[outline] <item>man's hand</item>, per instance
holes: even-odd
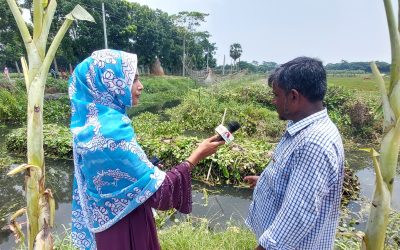
[[[254,188],[256,185],[259,178],[259,176],[245,176],[244,179],[244,181],[248,183],[250,186],[250,188]]]
[[[266,249],[259,245],[260,246],[256,246],[258,247],[254,249],[256,250],[266,250]]]

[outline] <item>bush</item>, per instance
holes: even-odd
[[[48,77],[47,79],[45,92],[48,93],[67,93],[68,91],[68,80],[62,79],[56,79],[52,77]]]
[[[27,103],[26,94],[19,92],[12,92],[5,89],[0,89],[0,122],[7,123],[23,123],[26,119],[26,111]]]
[[[72,135],[67,127],[61,126],[54,124],[45,124],[43,129],[44,139],[44,149],[45,155],[58,158],[72,158]],[[26,128],[19,128],[14,130],[6,136],[6,146],[8,151],[18,154],[25,155],[27,150],[26,141]]]
[[[183,124],[185,130],[196,130],[211,133],[213,133],[214,128],[220,124],[225,108],[227,109],[226,122],[233,120],[238,121],[242,126],[240,130],[235,135],[239,137],[244,137],[263,138],[267,140],[276,140],[279,135],[283,132],[285,126],[283,122],[279,120],[275,111],[272,111],[258,104],[250,103],[245,104],[234,100],[230,100],[222,101],[214,97],[206,91],[199,89],[198,92],[192,92],[187,95],[179,106],[165,111],[172,121],[178,122]]]
[[[26,123],[27,115],[27,97],[24,91],[10,91],[0,88],[0,122],[3,123],[22,124]],[[44,123],[56,123],[67,124],[69,120],[70,116],[70,102],[68,96],[64,96],[58,99],[45,99],[44,102],[44,112],[43,110]]]
[[[44,121],[45,124],[52,123],[62,124],[65,125],[69,125],[70,117],[71,114],[70,101],[67,95],[63,96],[58,99],[51,99],[45,100],[44,105],[44,109],[43,113]]]
[[[237,183],[241,181],[243,176],[250,174],[260,173],[270,158],[268,151],[272,146],[264,141],[248,140],[238,140],[238,142],[221,148],[218,153],[200,162],[198,167],[193,172],[194,176],[202,179],[206,178],[210,165],[212,165],[211,172],[211,180],[215,182],[232,183]],[[155,155],[162,160],[166,167],[171,168],[186,159],[202,139],[195,137],[179,136],[167,137],[163,134],[155,135],[161,131],[149,130],[146,132],[138,130],[137,133],[139,142],[149,157]],[[46,156],[61,158],[72,158],[72,136],[68,128],[54,124],[44,125],[44,151]],[[26,128],[18,128],[9,133],[6,138],[6,146],[8,151],[17,154],[26,155]],[[160,122],[156,123],[163,128],[168,128],[169,121]],[[138,126],[144,129],[145,125],[142,124]]]
[[[176,106],[180,104],[180,100],[184,97],[189,90],[196,87],[194,81],[187,78],[182,77],[162,76],[164,77],[156,76],[141,76],[141,81],[144,86],[144,89],[138,106],[135,107],[128,110],[128,114],[130,117],[135,116],[143,112],[162,113],[164,109]]]
[[[367,96],[355,95],[353,91],[343,89],[345,88],[332,86],[328,90],[325,100],[325,104],[328,110],[330,118],[335,123],[342,134],[346,138],[350,138],[360,142],[371,139],[377,138],[381,132],[380,128],[382,123],[382,119],[380,115],[373,115],[378,106],[376,99],[372,98],[367,99]]]

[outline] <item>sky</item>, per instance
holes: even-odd
[[[241,60],[249,62],[256,61],[260,63],[264,61],[283,63],[299,56],[309,56],[321,59],[324,63],[339,63],[342,59],[350,62],[363,61],[391,61],[390,44],[383,0],[249,0],[245,1],[241,0],[130,0],[143,5],[147,5],[153,9],[159,9],[170,14],[176,14],[181,11],[197,11],[209,14],[204,24],[197,30],[202,31],[208,30],[211,35],[210,41],[216,43],[217,49],[216,56],[218,64],[222,64],[225,55],[226,63],[232,63],[229,54],[229,46],[234,43],[240,43],[243,49]]]

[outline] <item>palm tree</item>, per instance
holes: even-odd
[[[230,56],[234,61],[234,65],[236,65],[236,60],[241,57],[242,52],[242,48],[240,44],[239,43],[235,43],[231,45],[230,46]]]

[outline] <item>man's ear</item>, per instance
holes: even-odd
[[[290,100],[293,101],[298,102],[300,97],[300,93],[295,89],[291,89],[289,95]]]

